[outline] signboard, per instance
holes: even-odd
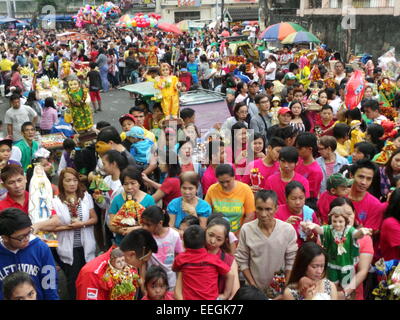
[[[200,7],[201,5],[201,0],[178,0],[178,7]]]
[[[234,21],[233,20],[228,10],[225,10],[224,12],[223,19],[224,17],[224,21],[230,22]]]

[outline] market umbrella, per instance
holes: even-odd
[[[183,20],[179,22],[175,25],[179,28],[180,31],[189,31],[189,20]]]
[[[182,33],[182,32],[176,25],[168,23],[159,23],[157,26],[157,28],[166,32],[170,32],[181,35]]]
[[[254,20],[252,21],[245,21],[241,24],[245,26],[249,25],[253,26],[254,25],[258,25],[258,21]]]
[[[283,22],[281,23],[275,24],[270,26],[266,29],[260,34],[259,38],[268,41],[276,41],[285,39],[289,34],[300,31],[306,31],[303,27],[295,23],[289,22]]]
[[[144,82],[128,85],[120,88],[120,89],[125,90],[129,92],[136,93],[141,95],[144,97],[152,97],[160,93],[160,91],[159,90],[154,88],[154,82],[150,81],[146,81],[148,82]]]
[[[311,33],[307,31],[301,31],[290,34],[282,41],[281,42],[282,44],[286,44],[305,43],[319,43],[321,42],[316,36]]]

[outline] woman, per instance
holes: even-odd
[[[298,132],[299,134],[303,132],[309,132],[311,128],[310,122],[307,117],[305,109],[302,103],[298,100],[293,100],[295,101],[292,101],[289,107],[292,112],[293,116],[291,122],[290,120],[290,125],[294,127]]]
[[[179,163],[178,158],[176,153],[167,149],[167,152],[160,151],[159,156],[159,167],[162,174],[166,175],[165,178],[161,184],[149,179],[145,173],[142,173],[143,181],[149,186],[157,190],[152,196],[155,202],[157,202],[162,199],[164,208],[167,208],[169,203],[174,199],[181,196],[179,175],[181,174],[181,168]]]
[[[229,238],[230,226],[228,221],[223,218],[216,217],[208,221],[206,229],[206,248],[209,254],[215,254],[219,256],[225,263],[229,265],[234,272],[234,281],[232,291],[229,299],[233,299],[232,298],[240,287],[238,271],[238,266],[234,257],[231,253]],[[225,289],[225,277],[220,276],[218,279],[219,294],[223,293]]]
[[[113,49],[109,49],[107,53],[108,76],[108,79],[113,88],[117,87],[119,83],[118,78],[118,68],[117,63],[118,65],[117,57]]]
[[[274,81],[275,79],[277,68],[277,61],[276,57],[272,54],[268,57],[268,64],[266,65],[265,72],[266,77],[264,78],[268,81]]]
[[[218,182],[215,174],[215,170],[218,165],[225,162],[225,146],[224,142],[215,140],[213,141],[209,141],[206,148],[206,156],[208,161],[208,165],[201,179],[202,190],[204,195],[206,194],[210,186]]]
[[[248,96],[248,87],[246,83],[244,82],[239,82],[237,85],[236,95],[235,102],[236,104],[244,101]]]
[[[108,73],[109,67],[107,63],[106,49],[102,47],[102,48],[99,49],[99,54],[96,60],[96,63],[100,71],[100,75],[102,82],[103,93],[104,92],[108,92],[109,88]]]
[[[181,172],[193,171],[199,174],[201,174],[201,164],[198,160],[196,156],[194,156],[194,147],[193,143],[191,139],[187,138],[187,140],[179,142],[178,153],[178,159],[181,166]]]
[[[371,236],[365,236],[362,238],[357,240],[359,247],[359,251],[360,253],[358,265],[356,267],[356,273],[348,287],[338,291],[338,299],[347,299],[364,300],[364,290],[363,281],[367,278],[371,264],[373,259],[374,251],[372,240]],[[338,206],[343,208],[347,214],[349,218],[349,225],[357,228],[358,227],[355,222],[355,209],[353,203],[348,198],[338,197],[331,202],[330,206],[330,210]]]
[[[385,261],[388,261],[394,259],[400,259],[400,215],[399,203],[400,199],[400,189],[396,189],[390,197],[388,206],[385,213],[383,222],[381,227],[380,238],[380,247],[382,255]]]
[[[54,99],[52,97],[48,97],[45,99],[44,108],[43,106],[42,116],[40,120],[40,126],[41,134],[49,134],[53,126],[58,120],[58,116],[57,109],[54,103]]]
[[[247,222],[253,220],[255,211],[254,196],[250,186],[239,181],[235,181],[235,175],[233,167],[228,164],[219,164],[216,169],[216,175],[218,182],[210,187],[207,192],[205,199],[211,206],[214,211],[221,212],[230,222],[232,232],[238,234],[242,225]]]
[[[266,147],[265,143],[265,139],[263,135],[259,133],[255,133],[253,139],[253,140],[251,143],[251,150],[253,151],[254,159],[255,160],[266,157],[265,156],[265,151]]]
[[[199,78],[201,81],[201,85],[203,89],[209,90],[210,88],[210,74],[211,72],[208,60],[206,55],[204,54],[200,56],[199,73]]]
[[[12,66],[11,71],[11,77],[10,88],[13,87],[19,88],[22,91],[20,92],[25,92],[24,87],[22,83],[22,79],[20,74],[19,72],[21,68],[18,63],[16,63]]]
[[[232,126],[236,123],[238,122],[242,122],[248,129],[248,121],[247,123],[248,117],[248,106],[244,103],[246,102],[240,102],[235,104],[233,112],[234,116],[228,118],[223,124],[221,128],[221,130],[225,135],[229,135],[228,131],[231,131]]]
[[[380,179],[381,195],[386,198],[389,193],[391,187],[396,187],[395,179],[400,178],[400,148],[393,153],[384,167],[379,167]]]
[[[242,176],[245,174],[245,169],[248,163],[248,153],[250,149],[248,142],[249,135],[247,126],[241,122],[237,122],[232,126],[230,139],[231,145],[226,148],[225,152],[227,157],[227,161],[232,164],[235,170],[236,174],[236,179],[240,181]]]
[[[380,139],[384,134],[384,130],[382,126],[381,125],[376,123],[372,123],[367,126],[367,130],[366,132],[365,139],[366,141],[371,143],[375,146],[377,150],[382,150],[383,146],[384,148],[385,140]]]
[[[324,249],[313,242],[307,242],[299,248],[296,256],[292,271],[283,295],[283,300],[337,300],[337,292],[336,287],[332,282],[325,278],[328,262],[328,257]],[[306,277],[313,282],[312,286],[305,290],[301,290],[299,283],[303,277]]]
[[[140,171],[136,167],[132,166],[128,166],[121,172],[120,179],[123,188],[123,192],[115,196],[108,211],[108,219],[109,223],[108,226],[111,231],[117,234],[115,240],[116,244],[119,245],[125,235],[134,230],[138,228],[137,226],[129,227],[124,227],[114,226],[112,222],[115,216],[124,204],[128,198],[127,195],[130,195],[132,199],[141,204],[145,208],[150,206],[155,205],[154,199],[148,194],[140,190],[143,186],[143,182],[142,177]]]
[[[80,182],[78,172],[71,168],[66,168],[61,171],[58,187],[60,194],[53,199],[53,208],[63,224],[53,230],[57,235],[58,243],[57,252],[61,261],[61,267],[66,275],[69,294],[71,300],[75,300],[76,295],[75,282],[78,276],[80,269],[87,263],[95,258],[96,242],[94,236],[94,226],[98,220],[91,196],[85,191],[85,187]]]
[[[318,95],[318,99],[317,103],[322,107],[328,104],[328,96],[326,91],[324,90],[320,90],[322,91],[319,91]]]
[[[300,223],[303,221],[311,221],[317,224],[319,224],[315,211],[306,205],[305,206],[306,192],[304,186],[300,182],[293,180],[287,184],[285,188],[286,204],[279,205],[275,218],[293,225],[293,226],[296,231],[298,238],[297,242],[299,247],[306,241],[315,237],[313,234],[305,234],[300,227]]]
[[[211,214],[212,210],[210,206],[207,202],[200,198],[196,196],[198,187],[200,182],[200,179],[198,174],[194,172],[185,172],[180,175],[180,188],[182,197],[176,198],[171,201],[167,207],[167,211],[170,217],[169,226],[178,229],[183,219],[188,215],[192,215],[198,217],[200,221],[200,225],[204,228],[206,227],[207,217]]]

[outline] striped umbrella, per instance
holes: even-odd
[[[316,36],[311,33],[307,31],[301,31],[290,34],[282,41],[281,42],[282,44],[286,44],[305,43],[319,43],[321,42]]]
[[[183,20],[181,21],[176,24],[179,29],[180,30],[184,32],[187,31],[185,32],[189,31],[189,20]]]
[[[268,41],[276,41],[285,39],[286,37],[292,33],[300,31],[306,31],[303,27],[295,23],[289,22],[283,22],[281,23],[275,24],[270,26],[266,29],[260,34],[259,39],[260,39]]]

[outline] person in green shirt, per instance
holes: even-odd
[[[34,155],[39,148],[39,143],[34,140],[36,130],[32,122],[25,122],[21,127],[21,132],[24,138],[17,143],[16,142],[13,154],[13,160],[20,162],[23,168],[25,173],[26,173],[28,167],[31,163]]]

